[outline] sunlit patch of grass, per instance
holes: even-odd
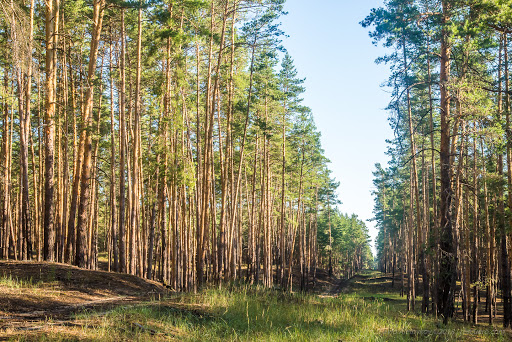
[[[507,336],[491,329],[473,328],[469,324],[450,322],[446,327],[433,317],[406,311],[405,300],[393,292],[379,293],[371,292],[364,282],[351,293],[334,296],[322,296],[300,293],[290,293],[254,286],[240,285],[205,289],[195,294],[175,294],[160,301],[118,307],[107,311],[78,313],[73,318],[74,326],[47,331],[37,336],[44,336],[43,340],[67,340],[80,339],[100,341],[305,341],[450,341],[458,340],[471,341],[507,341]],[[368,282],[379,281],[378,274],[365,273]]]
[[[108,253],[106,252],[100,252],[97,257],[97,261],[100,262],[108,263],[109,261],[108,257]]]
[[[36,282],[31,278],[27,279],[20,278],[13,276],[10,274],[4,274],[0,276],[0,286],[6,286],[6,287],[19,289],[24,288],[36,288],[40,287],[42,283],[40,281]]]
[[[86,313],[77,315],[77,320],[89,322],[87,328],[91,337],[100,340],[111,341],[120,339],[139,340],[162,340],[175,339],[185,341],[385,341],[452,341],[456,339],[492,341],[506,340],[504,335],[495,335],[490,329],[473,334],[466,325],[453,323],[445,327],[441,325],[432,317],[413,313],[407,313],[400,305],[385,302],[377,297],[373,300],[366,299],[357,294],[344,295],[337,297],[324,297],[298,293],[292,294],[255,287],[244,286],[236,289],[208,289],[195,294],[176,295],[164,301],[147,303],[143,305],[117,308],[106,313]]]

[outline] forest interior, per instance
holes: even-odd
[[[338,185],[311,108],[305,104],[306,86],[288,49],[281,21],[287,13],[284,0],[0,0],[0,340],[101,341],[376,341],[427,340],[507,341],[512,339],[512,185],[512,141],[509,58],[512,17],[512,0],[386,0],[361,18],[353,18],[371,37],[365,43],[385,46],[387,53],[376,60],[389,68],[383,87],[391,91],[386,113],[395,137],[386,141],[388,165],[375,164],[373,175],[374,218],[370,221],[342,212]],[[372,252],[370,223],[378,232]]]

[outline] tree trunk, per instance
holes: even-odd
[[[127,273],[126,244],[125,213],[126,205],[126,191],[125,187],[126,177],[125,173],[126,159],[126,144],[127,138],[125,112],[126,105],[125,104],[126,85],[125,66],[126,49],[125,24],[125,20],[124,9],[121,9],[121,46],[119,70],[120,76],[119,97],[120,101],[119,106],[120,136],[120,156],[119,177],[120,179],[119,192],[119,256],[120,272]]]
[[[46,71],[46,87],[47,93],[44,134],[45,136],[45,181],[44,224],[43,228],[44,232],[44,247],[43,256],[46,261],[56,261],[55,245],[56,235],[54,219],[55,212],[54,183],[54,163],[55,125],[54,121],[56,110],[56,100],[57,56],[56,52],[58,43],[59,31],[58,27],[59,9],[59,0],[50,0],[46,2]]]
[[[77,235],[75,264],[80,267],[85,267],[87,264],[87,238],[86,236],[90,201],[91,197],[91,186],[92,150],[92,137],[91,133],[92,125],[92,117],[94,90],[94,81],[98,51],[99,41],[101,33],[105,0],[94,0],[94,6],[93,17],[94,25],[91,42],[87,79],[89,86],[87,90],[84,107],[83,118],[85,136],[83,152],[83,164],[81,173],[80,188],[80,202],[78,210]]]
[[[112,70],[113,62],[113,42],[112,29],[110,29],[110,44],[109,49],[110,83],[110,122],[111,140],[110,138],[111,148],[110,189],[111,225],[111,242],[109,245],[113,252],[113,267],[114,271],[119,272],[119,260],[118,237],[117,233],[118,229],[117,224],[117,215],[116,168],[116,147],[115,126],[114,103],[114,92],[113,69]]]
[[[446,26],[449,22],[451,13],[451,8],[449,0],[442,0],[442,24],[445,25],[442,30],[441,47],[440,87],[441,103],[441,139],[440,152],[441,174],[440,209],[440,251],[441,255],[440,259],[439,282],[438,310],[443,316],[444,323],[453,316],[454,310],[454,297],[457,259],[455,253],[452,228],[451,205],[452,200],[450,146],[450,96],[448,86],[450,75],[450,62],[451,50],[448,30]]]

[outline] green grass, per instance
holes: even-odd
[[[34,282],[32,278],[28,279],[23,279],[13,276],[10,274],[7,275],[5,274],[1,276],[0,277],[0,286],[5,286],[7,287],[19,289],[24,288],[36,288],[40,287],[42,283],[40,282]]]
[[[286,294],[276,291],[253,287],[245,287],[230,291],[226,290],[209,289],[196,294],[179,295],[162,302],[152,302],[136,306],[120,307],[106,313],[83,313],[76,316],[77,321],[86,322],[82,329],[88,338],[105,341],[132,340],[143,341],[154,340],[209,341],[408,341],[412,340],[425,341],[452,341],[456,340],[497,341],[507,341],[505,334],[496,334],[493,330],[471,329],[470,326],[459,323],[451,323],[445,327],[431,317],[412,313],[406,313],[401,303],[387,303],[375,296],[375,300],[366,300],[357,293],[350,294],[335,298],[304,294]]]
[[[38,337],[47,340],[145,341],[336,341],[508,341],[508,337],[500,329],[496,331],[489,328],[473,327],[468,324],[452,322],[445,326],[433,317],[405,311],[405,300],[393,292],[373,293],[372,288],[381,288],[383,284],[379,283],[378,274],[364,273],[360,282],[355,278],[351,283],[351,292],[335,297],[296,293],[291,294],[259,287],[243,286],[220,290],[215,288],[206,289],[196,294],[177,294],[164,300],[119,307],[106,312],[85,312],[75,315],[75,321],[79,326],[70,330],[50,332]]]

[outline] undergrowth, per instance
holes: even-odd
[[[369,299],[357,292],[336,297],[321,296],[298,293],[292,294],[255,287],[241,287],[236,289],[206,289],[197,294],[179,294],[162,301],[149,302],[139,305],[119,307],[107,312],[84,312],[76,315],[75,320],[82,323],[81,331],[74,337],[61,333],[45,335],[50,340],[88,339],[106,341],[134,340],[139,341],[166,341],[170,340],[191,341],[408,341],[412,340],[425,341],[453,341],[457,340],[494,341],[503,341],[507,340],[505,335],[490,329],[477,330],[461,323],[451,323],[445,327],[431,317],[407,312],[402,308],[402,303],[392,301],[387,297],[373,297]]]
[[[37,282],[32,279],[33,278],[28,279],[24,279],[13,276],[10,274],[5,274],[1,276],[0,277],[0,286],[6,286],[6,287],[19,289],[24,288],[36,288],[40,287],[41,283],[42,282]]]
[[[90,311],[77,313],[66,327],[61,327],[32,336],[39,340],[142,341],[396,341],[509,341],[508,337],[502,330],[479,326],[475,327],[461,322],[451,322],[446,326],[434,317],[411,312],[407,312],[404,299],[391,289],[382,274],[367,272],[354,277],[344,288],[338,296],[319,295],[300,293],[289,293],[274,289],[267,289],[257,286],[233,285],[222,289],[208,288],[197,293],[175,294],[162,300],[118,307],[105,311]],[[32,340],[30,334],[17,338],[23,340]],[[16,284],[15,280],[0,280],[7,281]]]

